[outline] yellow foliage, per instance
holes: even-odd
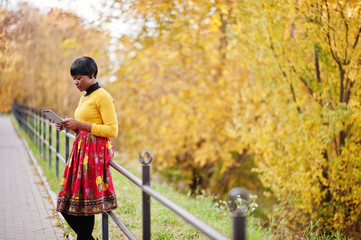
[[[23,2],[17,11],[7,11],[0,8],[1,13],[0,21],[4,21],[4,31],[0,32],[5,36],[0,38],[0,42],[3,41],[6,48],[0,48],[0,111],[9,111],[13,102],[37,108],[51,108],[63,116],[67,115],[71,116],[78,102],[80,96],[74,85],[69,73],[70,65],[78,56],[91,55],[97,62],[104,75],[109,70],[109,63],[107,55],[107,36],[91,27],[86,26],[80,18],[71,13],[53,9],[45,14]],[[2,60],[7,63],[1,65]]]
[[[258,80],[253,83],[251,93],[243,92],[242,99],[249,104],[237,106],[233,132],[245,135],[243,140],[247,141],[256,155],[259,175],[265,185],[269,187],[289,212],[288,217],[295,228],[299,224],[306,226],[310,220],[319,221],[324,229],[331,231],[341,231],[350,236],[355,236],[360,230],[360,195],[355,195],[361,191],[360,134],[360,90],[360,72],[359,61],[361,54],[358,41],[361,19],[355,12],[360,6],[355,1],[317,3],[311,0],[298,2],[290,1],[271,1],[249,6],[244,11],[251,11],[253,7],[266,10],[256,16],[251,24],[262,29],[252,34],[252,41],[260,45],[248,44],[244,50],[254,58],[249,61],[250,68]],[[261,90],[266,92],[261,99],[254,97],[255,94],[259,95]],[[264,38],[268,40],[265,44],[260,44]]]
[[[361,53],[358,40],[361,25],[360,4],[356,1],[317,1],[313,0],[293,1],[201,1],[137,1],[125,12],[129,17],[144,16],[144,27],[135,40],[125,36],[121,39],[124,45],[121,56],[126,56],[117,73],[120,80],[113,83],[113,94],[118,99],[117,106],[120,113],[121,146],[124,151],[138,153],[140,149],[151,149],[157,157],[155,165],[158,170],[177,169],[184,174],[192,187],[199,185],[210,188],[215,194],[242,183],[242,174],[247,174],[243,168],[253,157],[257,163],[256,170],[264,185],[270,188],[285,209],[283,213],[295,230],[298,226],[306,226],[310,220],[318,221],[325,230],[334,231],[340,230],[350,236],[360,230],[360,194],[361,188],[360,153],[361,95],[359,58]]]

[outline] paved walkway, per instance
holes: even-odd
[[[0,116],[0,239],[22,239],[40,240],[63,239],[63,229],[57,226],[58,220],[53,205],[50,204],[48,195],[32,163],[24,145],[17,135],[11,122],[10,117],[4,116]]]

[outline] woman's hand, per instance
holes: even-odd
[[[76,120],[72,118],[67,118],[62,120],[62,124],[63,128],[74,131],[74,133],[78,134],[78,130],[80,130],[81,129],[90,133],[91,132],[92,124],[90,123],[83,122]]]
[[[78,128],[79,130],[79,121],[76,120],[72,118],[65,118],[67,119],[63,119],[62,122],[63,127],[67,128],[65,129],[74,130],[72,131],[76,132]]]
[[[57,124],[53,121],[50,122],[53,123],[56,127],[58,131],[62,131],[64,129],[63,125]]]

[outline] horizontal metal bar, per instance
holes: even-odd
[[[66,160],[65,159],[61,154],[57,152],[55,148],[49,144],[49,143],[46,139],[44,140],[43,136],[38,133],[25,119],[21,118],[16,118],[25,124],[32,132],[33,130],[33,133],[37,135],[41,141],[45,143],[51,150],[53,152],[59,157],[64,164],[66,164]]]
[[[109,161],[109,165],[113,167],[116,170],[126,177],[135,184],[139,187],[142,188],[142,181],[135,176],[133,174],[126,170],[122,167],[116,163],[111,160]]]
[[[16,109],[16,111],[22,112],[28,114],[29,116],[32,112],[29,110],[23,108],[19,106],[16,106],[17,111]]]
[[[112,211],[108,211],[110,212],[107,212],[109,216],[111,216],[114,221],[117,225],[130,240],[136,240],[135,236],[131,233],[127,227],[120,221]]]
[[[34,113],[29,110],[24,109],[20,107],[16,107],[18,108],[17,111],[25,113],[29,115],[31,115],[36,118],[41,120],[41,121],[46,123],[48,125],[52,125],[51,121],[49,121],[49,120],[38,115]],[[72,134],[61,131],[60,133],[63,134],[68,137],[74,140],[75,140],[76,137]]]
[[[76,138],[74,135],[67,132],[64,132],[65,136],[66,136],[72,139],[73,140],[77,139]]]
[[[65,159],[61,154],[57,152],[56,154],[61,161],[65,164],[66,164],[67,160],[65,160]]]
[[[57,157],[61,160],[62,160],[63,163],[66,164],[66,160],[64,158],[60,153],[55,150],[57,149],[52,146],[48,147],[50,148],[52,152],[56,154]]]

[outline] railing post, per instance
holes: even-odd
[[[58,155],[59,151],[59,132],[57,129],[56,134],[56,154],[57,152],[56,157],[56,174],[58,180],[59,178],[59,159]]]
[[[229,193],[230,205],[233,227],[233,240],[245,240],[246,238],[246,217],[247,205],[242,205],[241,207],[237,207],[237,205],[236,201],[239,196],[246,200],[246,204],[247,204],[249,199],[249,195],[245,188],[241,188],[232,188]]]
[[[67,160],[69,157],[69,137],[66,135],[70,132],[68,131],[70,130],[66,129],[65,140],[65,159]]]
[[[43,160],[46,161],[46,146],[45,142],[46,138],[46,127],[45,118],[44,114],[42,114],[43,128]]]
[[[38,134],[39,130],[38,123],[38,116],[36,112],[37,111],[34,111],[34,115],[35,127],[36,132],[35,135],[35,140],[36,148],[38,148]]]
[[[29,129],[26,123],[28,123],[28,114],[26,113],[24,113],[25,116],[24,121],[25,119],[25,124],[24,125],[25,129],[24,129],[27,135],[29,136]],[[25,111],[26,110],[29,108],[25,107]]]
[[[17,111],[17,114],[19,119],[18,120],[20,128],[21,126],[22,128],[21,121],[21,115],[20,111]]]
[[[52,153],[51,149],[52,143],[52,127],[50,123],[49,125],[49,129],[48,127],[49,131],[49,145],[48,149],[49,153],[48,151],[49,157],[49,169],[51,169],[52,158],[52,154],[50,153]]]
[[[151,214],[150,197],[148,194],[143,191],[142,194],[143,217],[143,240],[150,240],[151,238]],[[142,164],[142,185],[145,186],[150,186],[150,167],[149,165],[153,159],[153,157],[152,153],[145,151],[143,151],[140,156],[140,161]],[[143,158],[146,154],[148,158],[146,162]]]
[[[31,119],[29,113],[27,112],[31,110],[29,109],[31,108],[27,107],[26,117],[27,121],[26,120],[27,124],[26,123],[27,127],[27,133],[30,139],[32,137],[31,134],[31,130],[29,126],[29,123],[31,126]]]
[[[42,151],[41,149],[42,149],[41,139],[42,133],[42,129],[41,118],[40,111],[38,114],[38,118],[39,132],[38,139],[39,137],[38,141],[39,145],[39,155],[40,155]]]
[[[23,116],[23,114],[20,110],[19,112],[20,120],[22,120]],[[20,126],[24,131],[23,127],[24,129],[23,125],[23,121],[20,121],[19,124]]]
[[[35,123],[36,124],[34,113],[34,109],[32,107],[31,111],[32,115],[32,123],[33,129],[37,130],[36,129]],[[36,134],[35,132],[31,132],[33,133],[32,138],[33,143],[36,143]]]
[[[108,240],[109,238],[109,234],[108,219],[108,215],[105,211],[103,214],[102,212],[102,240]]]

